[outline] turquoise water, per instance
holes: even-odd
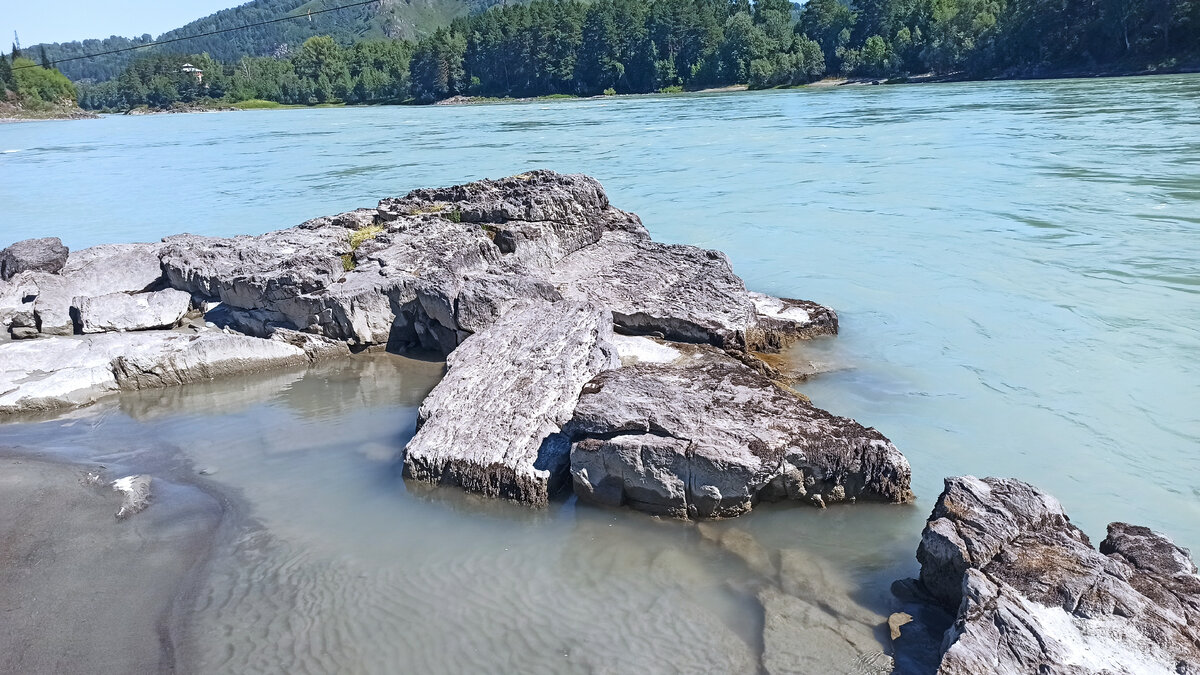
[[[182,115],[0,125],[0,243],[55,233],[73,248],[109,241],[146,240],[181,231],[228,235],[284,227],[410,190],[543,167],[597,176],[617,206],[637,212],[657,239],[723,249],[752,289],[828,303],[842,315],[842,336],[806,345],[802,357],[826,362],[836,369],[803,385],[816,404],[881,429],[910,458],[919,502],[915,509],[764,510],[738,522],[773,551],[801,544],[853,569],[867,596],[884,594],[889,576],[913,572],[912,551],[944,476],[967,473],[1025,478],[1059,497],[1076,523],[1098,541],[1108,521],[1121,520],[1155,527],[1195,550],[1200,540],[1200,75],[1145,78],[864,87],[456,107],[390,107]],[[111,433],[146,433],[181,439],[206,411],[181,398],[167,422],[110,421]],[[405,416],[371,441],[397,443],[410,432],[413,400],[404,399]],[[582,541],[611,523],[592,513],[570,529]],[[740,616],[737,602],[709,597],[715,616]],[[351,414],[324,411],[321,425],[358,426]],[[657,536],[624,516],[617,521],[628,538]],[[504,521],[528,535],[527,521]]]

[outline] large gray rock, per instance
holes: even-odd
[[[59,272],[67,261],[69,250],[58,237],[47,237],[17,242],[0,251],[0,279],[7,280],[23,271],[39,271],[53,274]]]
[[[415,348],[449,353],[472,333],[487,326],[512,304],[531,299],[558,300],[561,296],[545,278],[545,270],[570,253],[595,242],[611,228],[645,233],[636,217],[611,207],[599,184],[592,178],[539,171],[510,178],[431,190],[417,190],[402,198],[382,200],[378,208],[312,220],[297,227],[259,236],[224,239],[187,235],[168,238],[161,258],[170,285],[227,305],[221,320],[236,328],[262,335],[277,327],[317,333],[360,347],[385,344],[400,350]]]
[[[191,306],[191,294],[173,289],[166,290],[138,294],[114,293],[97,296],[76,298],[74,305],[77,310],[79,326],[84,334],[168,328],[178,325]]]
[[[430,483],[451,484],[486,496],[503,497],[535,505],[545,505],[552,494],[568,482],[568,445],[559,430],[570,418],[583,385],[601,371],[618,365],[615,353],[608,341],[612,330],[610,313],[587,304],[570,302],[534,302],[506,314],[488,328],[470,337],[448,357],[446,377],[433,390],[420,407],[418,431],[405,450],[404,477]]]
[[[818,409],[749,367],[709,346],[677,346],[678,358],[663,352],[601,374],[586,385],[566,432],[572,440],[571,467],[576,493],[583,500],[611,506],[626,505],[646,512],[684,518],[732,517],[747,512],[759,501],[795,500],[818,505],[860,499],[902,502],[911,500],[909,463],[881,433]]]
[[[109,244],[96,246],[71,253],[61,273],[63,277],[70,280],[73,292],[78,296],[96,296],[114,293],[137,293],[162,287],[163,273],[159,255],[163,245],[159,243],[135,243],[131,244]]]
[[[940,675],[990,673],[1107,674],[1159,673],[1181,675],[1200,674],[1200,578],[1187,552],[1149,529],[1114,522],[1097,552],[1083,532],[1071,524],[1058,501],[1024,482],[1008,479],[949,477],[923,533],[917,556],[922,566],[919,580],[907,584],[958,617],[943,639]]]
[[[91,404],[102,396],[116,391],[182,384],[243,373],[308,363],[310,359],[304,348],[279,340],[268,340],[213,331],[192,334],[181,332],[157,331],[48,339],[0,344],[0,414],[50,410]]]
[[[0,322],[13,326],[12,317],[32,312],[35,326],[45,335],[70,335],[76,331],[72,311],[76,299],[118,293],[137,293],[160,286],[163,276],[159,256],[160,244],[114,244],[98,246],[71,253],[61,271],[56,274],[37,271],[25,271],[14,276],[0,292]]]

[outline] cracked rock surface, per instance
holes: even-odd
[[[1015,479],[949,477],[924,531],[916,557],[921,564],[920,579],[899,585],[927,602],[957,615],[942,641],[939,675],[963,675],[981,673],[1039,673],[1068,675],[1158,673],[1181,675],[1200,674],[1200,576],[1187,551],[1147,528],[1113,522],[1097,551],[1083,532],[1073,525],[1055,498]]]
[[[379,204],[268,233],[224,238],[179,234],[154,244],[108,245],[70,253],[58,272],[24,270],[0,285],[0,318],[14,338],[48,338],[0,343],[0,411],[15,412],[82,405],[119,389],[177,385],[236,372],[292,365],[370,348],[447,355],[447,376],[421,407],[419,430],[406,449],[403,472],[412,481],[456,486],[480,494],[544,506],[555,491],[572,482],[586,499],[681,517],[703,518],[739,515],[761,500],[790,499],[818,505],[862,498],[899,502],[910,499],[908,462],[880,433],[821,411],[769,379],[781,374],[753,353],[777,351],[796,340],[837,332],[836,314],[819,304],[749,293],[722,252],[654,242],[637,216],[613,207],[599,182],[587,176],[534,171],[505,178],[415,191]]]
[[[739,361],[712,347],[679,347],[677,357],[661,353],[659,360],[640,361],[602,373],[586,385],[566,431],[572,440],[571,467],[576,494],[583,500],[611,506],[626,506],[656,514],[684,518],[715,518],[742,515],[760,501],[794,500],[818,505],[863,499],[902,503],[911,499],[909,463],[881,433],[815,407]]]
[[[508,313],[489,328],[468,338],[447,360],[447,375],[430,393],[420,408],[417,433],[405,449],[404,476],[425,482],[457,485],[473,492],[542,506],[567,483],[568,444],[559,431],[571,417],[581,389],[593,376],[618,364],[615,352],[608,340],[612,334],[612,318],[606,310],[580,302],[537,302]]]

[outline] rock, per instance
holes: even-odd
[[[749,511],[757,501],[796,500],[819,505],[858,498],[903,503],[911,499],[909,463],[882,434],[816,408],[745,365],[710,347],[691,347],[691,353],[669,363],[638,363],[600,374],[584,388],[573,418],[564,430],[572,439],[571,466],[575,489],[581,500],[612,506],[625,505],[651,513],[684,518],[732,517]]]
[[[894,665],[891,657],[883,653],[877,640],[867,626],[850,623],[827,611],[818,604],[794,597],[769,587],[759,592],[758,597],[764,611],[763,646],[763,670],[770,675],[809,675],[813,673],[833,672],[854,673],[862,675],[887,675],[893,672]],[[835,664],[836,670],[830,671],[830,663]]]
[[[114,293],[97,296],[77,298],[74,303],[78,316],[77,322],[85,334],[105,332],[142,330],[175,327],[191,307],[191,295],[187,292],[171,289],[132,295],[124,293]]]
[[[11,320],[15,312],[31,312],[38,331],[48,335],[71,335],[76,331],[72,312],[76,298],[99,296],[114,293],[138,293],[161,284],[162,272],[158,257],[159,244],[120,244],[99,246],[71,253],[61,271],[56,274],[34,271],[21,272],[12,278],[8,286],[0,290],[0,321]]]
[[[149,505],[151,494],[151,477],[143,474],[128,476],[118,479],[112,483],[112,488],[123,495],[123,501],[115,516],[119,521],[142,511]]]
[[[349,348],[345,343],[335,341],[323,336],[297,332],[287,329],[277,328],[271,334],[270,339],[283,342],[301,348],[312,362],[351,355]]]
[[[20,326],[14,326],[10,332],[13,339],[18,340],[35,338],[41,335],[36,328]]]
[[[697,525],[702,537],[729,552],[741,560],[750,572],[761,578],[773,582],[779,576],[769,551],[764,547],[748,532],[735,528],[723,528],[714,523],[703,522]]]
[[[568,445],[559,430],[570,418],[583,385],[601,371],[618,365],[616,354],[607,341],[613,329],[609,313],[584,303],[564,302],[554,303],[536,302],[503,315],[495,324],[465,340],[447,359],[447,376],[433,389],[420,408],[417,433],[405,448],[404,477],[423,482],[457,485],[469,491],[544,506],[552,494],[567,483]]]
[[[233,309],[223,315],[227,324],[263,337],[277,327],[323,335],[359,347],[382,344],[394,350],[417,349],[449,353],[472,333],[485,327],[515,303],[533,299],[559,300],[561,296],[543,276],[549,266],[579,248],[597,242],[603,232],[613,229],[645,233],[636,217],[611,207],[595,179],[539,171],[510,178],[413,192],[403,198],[382,200],[378,208],[312,220],[297,227],[259,236],[224,239],[187,235],[167,238],[161,261],[170,284],[208,301],[219,301]]]
[[[897,612],[890,615],[888,619],[889,632],[891,640],[895,641],[900,639],[902,633],[901,628],[909,623],[913,621],[913,616],[904,612]]]
[[[1200,578],[1187,552],[1149,529],[1114,522],[1098,552],[1081,530],[1072,525],[1056,499],[1025,483],[1010,479],[968,477],[948,478],[924,532],[917,556],[922,568],[917,586],[935,603],[958,616],[943,638],[939,674],[962,675],[984,672],[1097,673],[1200,673]]]
[[[36,327],[36,321],[33,300],[36,296],[36,288],[32,289],[25,284],[0,281],[0,329],[6,330],[13,326],[24,327]],[[33,294],[29,293],[33,289]]]
[[[50,410],[90,404],[106,394],[124,389],[138,389],[182,384],[236,374],[309,363],[309,358],[303,349],[283,342],[217,332],[194,334],[161,331],[104,334],[73,338],[58,338],[0,344],[0,414]]]
[[[762,499],[799,499],[818,505],[862,498],[909,500],[907,462],[879,432],[829,415],[770,382],[784,376],[750,350],[777,350],[793,340],[837,331],[837,315],[818,304],[749,293],[723,253],[652,242],[637,216],[612,207],[600,183],[586,176],[534,171],[501,179],[417,191],[364,208],[260,235],[222,238],[180,234],[157,243],[94,247],[69,255],[59,274],[23,270],[0,288],[0,320],[57,336],[175,327],[190,305],[205,312],[184,328],[205,341],[193,344],[162,336],[123,341],[68,341],[31,354],[35,377],[5,376],[18,385],[6,392],[8,410],[83,404],[114,388],[174,384],[272,363],[293,364],[370,349],[449,355],[449,375],[430,397],[406,457],[405,472],[416,481],[454,483],[476,492],[543,505],[576,463],[575,483],[587,499],[693,518],[735,516]],[[585,381],[624,363],[619,373],[583,397],[570,445],[560,429],[572,416]],[[213,335],[270,338],[241,345],[251,353],[241,360],[234,344]],[[613,322],[632,335],[612,336]]]
[[[59,272],[66,263],[68,256],[68,249],[57,236],[26,240],[15,243],[0,251],[0,279],[7,280],[23,271],[38,271],[53,274]]]
[[[776,352],[796,341],[824,335],[837,335],[839,326],[837,315],[831,308],[809,301],[779,298],[751,291],[748,295],[755,309],[755,325],[748,330],[748,341],[752,349],[765,352]]]
[[[96,246],[71,253],[61,273],[63,277],[70,280],[72,293],[76,296],[96,296],[114,293],[138,293],[159,288],[163,283],[163,273],[159,257],[163,245],[159,243],[136,243],[132,244],[109,244]]]
[[[612,309],[615,323],[623,330],[635,334],[653,334],[676,341],[704,343],[737,348],[745,348],[747,330],[753,322],[754,310],[741,279],[734,274],[727,258],[721,252],[680,245],[668,245],[650,241],[647,237],[625,232],[609,232],[596,244],[574,252],[552,268],[551,279],[566,297],[588,301]]]

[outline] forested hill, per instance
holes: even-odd
[[[346,47],[361,39],[378,38],[417,39],[456,18],[481,11],[505,0],[381,0],[373,4],[307,17],[308,12],[349,4],[355,0],[254,0],[243,5],[218,12],[161,35],[158,40],[186,37],[293,15],[306,18],[182,41],[150,49],[165,53],[194,54],[207,53],[219,61],[234,62],[244,56],[285,56],[296,51],[308,37],[327,34]],[[149,34],[134,38],[117,37],[24,47],[25,54],[40,56],[44,46],[46,56],[52,61],[126,48],[155,41]],[[100,57],[55,63],[56,67],[74,81],[105,81],[116,77],[131,62],[147,52],[139,50]]]

